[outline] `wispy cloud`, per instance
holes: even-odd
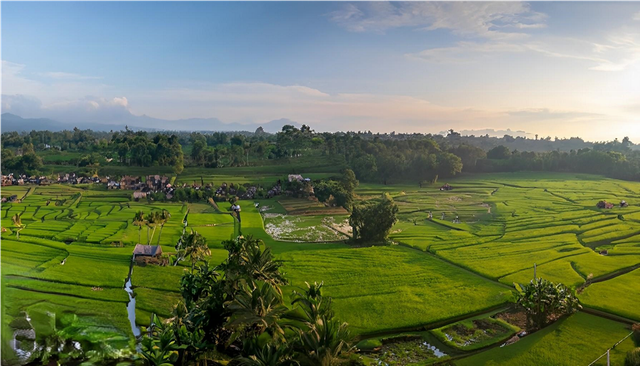
[[[502,55],[510,53],[518,53],[529,52],[541,54],[548,57],[584,61],[585,69],[597,71],[622,71],[640,62],[640,33],[633,33],[625,31],[619,31],[600,41],[592,41],[580,39],[547,36],[518,42],[489,40],[484,42],[459,41],[452,46],[431,48],[415,53],[406,54],[407,57],[434,63],[467,63],[477,61],[489,55]]]
[[[37,74],[51,79],[62,80],[89,80],[102,79],[102,77],[96,76],[89,76],[72,73],[64,72],[46,72],[42,73]]]
[[[526,37],[526,34],[514,31],[519,30],[541,28],[545,27],[546,15],[532,10],[528,4],[520,2],[409,2],[394,3],[390,2],[372,2],[370,3],[346,4],[340,9],[329,14],[330,20],[351,31],[358,32],[375,32],[382,33],[390,29],[403,27],[426,30],[448,29],[456,34],[469,37],[479,37],[491,39],[510,39]]]

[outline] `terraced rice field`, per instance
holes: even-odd
[[[131,192],[96,190],[92,187],[77,187],[55,185],[46,187],[2,187],[3,194],[28,193],[19,203],[2,204],[2,234],[2,359],[16,361],[9,345],[13,332],[11,325],[13,320],[23,317],[27,313],[37,334],[47,334],[50,330],[48,313],[61,317],[76,313],[87,330],[82,337],[101,339],[115,347],[128,347],[133,335],[127,312],[128,297],[123,288],[125,280],[128,276],[132,250],[136,243],[161,244],[164,252],[173,252],[183,227],[182,221],[190,208],[187,204],[149,204],[130,201]],[[152,312],[167,317],[179,297],[178,286],[184,267],[148,267],[135,267],[133,274],[137,302],[136,313],[140,324],[148,323]],[[187,228],[205,231],[211,228],[225,228],[207,234],[213,246],[232,237],[233,223],[231,215],[195,213],[192,217],[194,225]],[[135,227],[132,221],[136,211],[141,210],[146,213],[163,209],[170,211],[171,219],[161,228]],[[20,212],[23,228],[15,227],[12,216]],[[225,251],[213,248],[213,258],[221,261]],[[200,207],[194,207],[194,211],[199,212]],[[199,219],[198,215],[208,216]]]
[[[357,191],[359,200],[389,193],[400,206],[399,219],[389,236],[397,245],[355,248],[344,243],[349,234],[340,224],[347,218],[345,210],[324,207],[316,202],[279,197],[267,200],[243,201],[240,227],[227,212],[229,204],[220,204],[221,214],[208,204],[162,204],[131,201],[130,192],[54,185],[47,187],[2,187],[2,197],[16,193],[22,202],[2,204],[2,338],[4,346],[12,340],[12,321],[27,311],[37,332],[47,332],[47,311],[62,316],[75,313],[91,334],[123,347],[134,337],[127,313],[128,296],[123,289],[135,243],[161,244],[165,253],[172,253],[183,228],[183,220],[208,239],[213,263],[224,260],[226,253],[219,244],[240,232],[262,239],[285,264],[284,271],[290,283],[287,293],[309,281],[325,281],[325,293],[333,297],[337,317],[350,323],[353,332],[363,339],[417,331],[429,339],[436,337],[430,333],[486,316],[510,304],[513,283],[527,283],[533,276],[533,265],[537,264],[537,275],[578,289],[589,276],[594,282],[578,295],[584,306],[640,322],[640,277],[640,184],[584,175],[518,173],[469,176],[448,181],[455,189],[444,193],[435,186],[362,184]],[[512,345],[477,353],[473,347],[442,345],[457,365],[508,364],[530,365],[551,364],[587,364],[628,332],[624,324],[580,312]],[[168,316],[179,297],[178,286],[185,266],[135,266],[131,276],[136,298],[136,323],[147,324],[152,313]],[[133,226],[135,212],[167,209],[172,217],[162,229]],[[283,172],[239,170],[235,180],[228,169],[218,172],[228,182],[255,181],[268,183]],[[602,211],[594,205],[602,199],[616,203],[625,199],[631,206]],[[176,179],[186,182],[203,172],[194,170]],[[479,347],[501,341],[510,330],[489,339]],[[613,357],[620,363],[629,345],[624,344]],[[20,212],[24,228],[15,227],[11,217]],[[12,359],[10,347],[3,347],[2,359]],[[310,174],[325,174],[322,166]]]

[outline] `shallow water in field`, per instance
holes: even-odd
[[[125,288],[124,289],[127,293],[129,297],[129,301],[127,304],[127,308],[128,318],[130,322],[133,334],[136,338],[140,336],[141,332],[139,327],[136,324],[136,316],[135,312],[136,306],[136,300],[133,292],[132,287],[131,277],[133,269],[133,262],[130,268],[129,275],[125,284]]]

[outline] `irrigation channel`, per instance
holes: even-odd
[[[136,301],[132,287],[132,282],[131,280],[134,263],[133,257],[132,259],[128,276],[125,281],[125,285],[124,289],[127,293],[129,298],[129,302],[127,304],[127,308],[128,318],[130,322],[133,334],[136,338],[140,337],[141,333],[140,328],[136,324]]]

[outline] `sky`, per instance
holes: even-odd
[[[508,129],[555,137],[577,136],[598,141],[628,136],[640,143],[640,3],[626,2],[279,2],[1,2],[2,111],[28,118],[43,117],[69,122],[119,123],[125,117],[145,115],[163,119],[216,118],[226,123],[262,123],[283,118],[307,124],[317,131],[358,130],[435,133],[446,130]]]

